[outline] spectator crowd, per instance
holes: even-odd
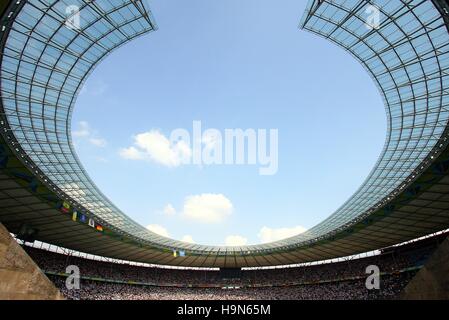
[[[437,242],[426,241],[384,251],[379,255],[357,259],[349,259],[341,262],[294,267],[271,269],[256,269],[242,270],[233,278],[225,278],[219,270],[174,269],[170,268],[138,266],[134,264],[117,263],[94,260],[57,253],[25,246],[26,251],[57,286],[68,299],[101,299],[99,300],[118,299],[134,300],[143,299],[160,299],[203,300],[218,299],[222,300],[233,299],[243,300],[304,299],[390,299],[399,297],[400,293],[437,246]],[[80,288],[76,290],[69,290],[66,286],[66,267],[73,264],[79,268],[81,277]],[[381,273],[379,290],[370,290],[366,288],[367,266],[377,266]]]
[[[81,282],[79,290],[69,290],[65,285],[65,278],[57,276],[49,276],[67,299],[80,300],[353,300],[394,299],[399,297],[401,292],[414,273],[405,273],[403,274],[385,276],[381,277],[381,286],[379,290],[368,290],[365,285],[365,280],[342,281],[329,283],[294,286],[228,289],[218,288],[161,287],[99,282],[86,280]]]

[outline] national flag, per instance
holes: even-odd
[[[61,212],[66,213],[68,213],[70,210],[70,204],[68,202],[64,201],[61,207]]]
[[[81,213],[79,220],[80,222],[85,223],[86,223],[87,219],[86,215],[82,214]]]
[[[90,227],[95,228],[95,223],[94,219],[90,218],[88,223]]]
[[[186,253],[185,255],[185,251],[179,251],[179,256],[181,257],[185,257]]]
[[[102,232],[103,232],[103,227],[101,225],[97,224],[96,226],[96,230]]]
[[[72,215],[72,219],[73,221],[77,221],[77,211],[74,211]]]

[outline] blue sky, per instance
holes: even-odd
[[[375,85],[359,63],[340,48],[327,41],[297,28],[307,1],[287,0],[236,0],[218,1],[196,0],[150,0],[149,4],[159,27],[158,31],[139,38],[114,52],[93,72],[77,101],[72,121],[76,149],[85,168],[98,186],[125,213],[143,225],[176,239],[182,239],[204,244],[252,244],[275,240],[311,227],[330,215],[354,192],[367,176],[381,151],[385,138],[386,122],[383,104]],[[126,158],[123,151],[135,145],[135,135],[147,133],[156,138],[168,137],[173,129],[182,128],[192,131],[192,121],[201,121],[204,128],[231,129],[279,129],[279,167],[276,175],[260,176],[257,166],[198,166],[190,165],[168,166],[147,158],[139,160]],[[216,215],[217,219],[208,219],[204,215]]]

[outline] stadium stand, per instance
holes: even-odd
[[[65,289],[63,277],[51,277],[68,299],[99,300],[354,300],[395,299],[410,279],[412,274],[387,276],[383,280],[383,288],[378,291],[367,291],[364,280],[341,281],[328,283],[294,286],[229,289],[217,288],[162,287],[100,282],[96,281],[82,281],[80,290],[76,291]]]
[[[395,247],[387,248],[378,255],[365,258],[347,260],[335,263],[328,263],[306,266],[271,269],[253,269],[241,270],[239,278],[224,278],[225,273],[215,270],[176,269],[157,267],[146,267],[93,260],[61,254],[25,246],[27,252],[54,282],[68,299],[244,299],[388,299],[399,298],[401,293],[408,283],[423,266],[435,250],[447,237],[447,232],[437,236]],[[79,267],[82,280],[80,290],[69,290],[65,287],[66,269],[70,264]],[[371,265],[379,266],[381,274],[381,290],[368,290],[365,284],[367,276],[366,268]]]

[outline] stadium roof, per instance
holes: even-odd
[[[388,131],[384,148],[374,168],[357,192],[328,218],[303,234],[269,244],[235,247],[206,246],[181,242],[163,237],[149,231],[125,215],[96,187],[83,168],[74,150],[71,139],[70,121],[77,95],[86,79],[98,63],[114,49],[135,38],[157,29],[151,13],[140,0],[124,0],[72,1],[79,9],[80,29],[67,23],[67,4],[60,0],[10,1],[1,19],[0,116],[1,141],[0,150],[0,220],[14,233],[25,223],[37,229],[39,240],[84,252],[120,259],[160,264],[206,267],[237,267],[291,264],[346,256],[385,247],[448,228],[449,224],[448,130],[449,108],[449,37],[447,20],[449,7],[445,1],[379,1],[375,8],[380,16],[380,25],[367,26],[367,12],[374,8],[366,1],[310,1],[301,22],[302,28],[322,36],[341,46],[356,58],[373,78],[383,98],[388,121]],[[174,257],[173,250],[186,253],[185,257]]]

